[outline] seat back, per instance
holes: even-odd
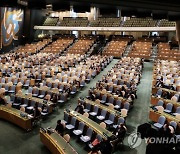
[[[114,122],[115,115],[114,114],[110,114],[109,116],[109,120],[113,122]]]
[[[158,120],[158,124],[159,123],[163,125],[165,124],[166,118],[164,116],[160,116]]]
[[[89,127],[86,133],[86,137],[87,136],[91,138],[93,132],[94,131],[90,128]]]
[[[159,100],[157,104],[157,106],[163,106],[164,102],[161,100]]]
[[[72,125],[75,126],[76,120],[76,118],[74,117],[72,117],[71,122]]]
[[[176,109],[176,113],[180,114],[180,107],[177,107]]]
[[[107,113],[107,111],[106,110],[102,110],[101,112],[101,116],[105,117]]]
[[[169,103],[166,105],[166,109],[172,111],[173,104]]]
[[[78,131],[79,130],[83,131],[84,129],[85,124],[82,122],[80,122],[78,127]]]
[[[125,121],[123,117],[120,117],[118,120],[117,125],[122,124],[124,124]]]
[[[171,121],[169,124],[171,127],[172,125],[175,131],[177,127],[177,123],[174,121]]]

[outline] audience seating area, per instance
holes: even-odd
[[[86,26],[93,27],[175,27],[175,22],[166,20],[167,19],[158,20],[154,20],[151,18],[137,18],[133,17],[124,21],[120,18],[101,17],[96,19],[96,20],[89,21],[87,17],[64,17],[63,20],[60,21],[60,26],[75,27],[88,27]],[[44,26],[56,26],[59,19],[58,17],[47,17],[44,22],[43,25]]]
[[[180,61],[180,51],[176,49],[170,49],[170,45],[167,43],[159,43],[158,46],[158,54],[157,58],[161,60],[173,60]]]
[[[136,97],[136,87],[139,82],[142,70],[142,66],[141,59],[137,58],[133,59],[129,57],[125,57],[118,61],[118,62],[108,73],[108,74],[103,77],[101,81],[96,84],[96,88],[89,89],[89,95],[85,98],[79,98],[78,103],[78,107],[80,103],[83,107],[83,113],[77,110],[78,108],[75,109],[75,111],[67,109],[64,112],[64,119],[60,122],[64,124],[66,129],[65,133],[73,134],[79,138],[81,142],[85,142],[91,149],[93,140],[97,138],[99,142],[103,142],[103,140],[107,140],[109,136],[112,138],[114,134],[112,132],[121,124],[125,124],[126,117],[128,116],[128,113],[133,106],[133,102]],[[123,84],[126,82],[117,82],[120,81],[124,78],[122,78],[125,74],[132,77],[131,80],[129,77],[129,81],[133,84],[127,85]],[[110,88],[112,85],[114,88]]]
[[[73,45],[74,38],[72,37],[60,37],[60,38],[50,44],[42,50],[41,51],[41,52],[48,53],[61,53],[65,51],[72,43]]]
[[[43,25],[44,26],[56,26],[59,20],[59,18],[57,17],[47,17],[44,22]]]
[[[174,21],[169,21],[165,19],[161,19],[163,20],[160,20],[158,26],[161,27],[175,27],[176,25]]]
[[[89,36],[91,37],[82,37],[77,40],[68,50],[67,52],[71,54],[81,54],[83,55],[87,53],[93,45],[95,43],[96,39],[97,38],[93,37]]]
[[[146,59],[149,59],[151,55],[152,51],[152,44],[151,42],[141,41],[136,41],[134,42],[133,42],[132,46],[132,50],[129,54],[128,56],[133,57],[138,57]]]
[[[151,120],[155,122],[154,126],[157,128],[161,128],[164,124],[168,124],[173,127],[173,131],[175,134],[179,134],[180,130],[180,124],[179,126],[180,118],[180,86],[179,69],[179,65],[178,61],[157,60],[157,61],[154,66],[153,83],[152,94],[151,99],[152,109],[150,110],[150,114],[149,116]]]
[[[87,27],[89,22],[88,19],[89,18],[78,17],[76,18],[64,17],[62,21],[60,22],[60,26],[75,27]]]
[[[156,27],[157,26],[157,22],[159,21],[155,20],[151,19],[153,18],[131,18],[131,19],[124,21],[125,22],[121,25],[124,27]]]
[[[121,19],[119,18],[99,18],[96,20],[94,20],[90,22],[90,26],[95,27],[119,27],[120,25]]]
[[[105,55],[109,55],[113,56],[117,58],[120,58],[123,54],[126,48],[128,43],[128,39],[126,39],[119,37],[120,38],[116,37],[115,38],[111,38],[113,39],[109,42],[108,43],[104,49],[102,54]]]

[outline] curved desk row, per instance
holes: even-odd
[[[32,129],[32,123],[33,117],[28,116],[29,117],[25,117],[21,116],[21,112],[22,114],[23,112],[14,108],[9,108],[6,106],[2,106],[4,105],[0,106],[0,118],[3,119],[4,119],[10,122],[15,124],[24,129],[27,130],[27,131]],[[27,115],[27,113],[23,113],[25,114]]]
[[[77,154],[77,153],[69,143],[61,136],[55,132],[50,134],[41,130],[40,131],[40,139],[43,144],[50,150],[52,154]]]

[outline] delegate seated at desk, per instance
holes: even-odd
[[[61,120],[58,120],[57,123],[55,130],[56,132],[62,136],[64,135],[65,126],[62,122],[61,124]]]
[[[0,105],[6,105],[7,103],[6,98],[5,100],[4,96],[0,96]]]

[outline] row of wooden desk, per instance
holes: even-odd
[[[72,147],[69,143],[67,143],[65,139],[61,136],[55,132],[54,132],[50,134],[44,131],[45,130],[40,130],[40,136],[41,142],[52,152],[50,153],[57,154],[73,154],[77,153]],[[84,124],[87,126],[93,129],[96,133],[101,135],[102,137],[102,138],[106,140],[108,137],[112,137],[114,135],[111,132],[103,128],[97,123],[90,119],[77,112],[70,109],[71,110],[65,110],[64,113],[68,114],[71,118],[74,117],[80,122],[86,123]]]
[[[105,110],[110,113],[115,115],[117,117],[122,117],[121,112],[119,112],[119,111],[114,109],[110,109],[109,107],[99,103],[97,103],[94,101],[92,101],[88,99],[84,99],[85,103],[87,104],[91,104],[93,106],[98,106],[101,110]]]
[[[116,100],[120,100],[123,102],[121,103],[129,102],[129,100],[122,97],[117,96],[119,95],[114,95],[110,93],[106,92],[104,94],[104,92],[97,89],[92,90],[97,94],[98,92],[102,97],[102,95],[106,95],[110,97],[112,97]]]
[[[176,102],[171,100],[161,98],[153,96],[151,96],[151,104],[153,105],[157,105],[158,101],[162,100],[166,106],[168,103],[174,104],[173,105],[174,109],[175,109],[180,106],[180,102]],[[175,113],[175,110],[174,111]]]
[[[38,98],[26,95],[22,94],[17,94],[14,96],[19,97],[25,99],[27,99],[31,101],[33,101],[39,104],[40,102],[40,104],[44,104],[44,105],[48,106],[48,111],[50,114],[53,110],[53,103],[51,101],[47,101],[47,103],[45,103],[43,99]]]
[[[65,109],[64,113],[65,113],[72,117],[76,117],[77,120],[81,122],[84,122],[88,127],[93,129],[96,133],[101,135],[103,137],[101,138],[107,139],[107,138],[112,136],[113,134],[109,131],[103,128],[97,123],[90,119],[77,112],[70,109],[71,110],[67,111]]]
[[[55,132],[50,134],[41,130],[40,131],[40,139],[43,144],[50,150],[52,154],[77,154],[77,153],[67,141],[61,136]]]
[[[33,117],[31,116],[26,117],[22,117],[21,114],[23,113],[27,115],[27,113],[21,111],[14,108],[10,108],[6,106],[2,105],[0,107],[0,118],[8,121],[15,124],[24,129],[28,131],[32,129],[32,123]]]
[[[165,92],[168,92],[173,95],[178,94],[180,95],[180,92],[168,89],[164,88],[156,87],[152,87],[152,94],[156,94],[159,89],[160,89]]]
[[[180,119],[178,119],[174,116],[164,112],[161,113],[157,111],[155,111],[152,109],[151,108],[149,115],[149,119],[155,122],[158,122],[158,120],[160,116],[164,116],[165,117],[168,124],[172,121],[175,121],[176,122],[178,127],[177,126],[177,131],[180,131]]]

